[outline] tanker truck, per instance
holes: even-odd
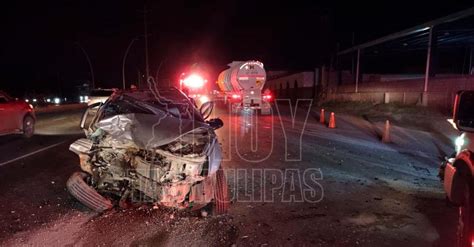
[[[228,63],[229,68],[221,72],[218,77],[217,83],[220,90],[224,93],[225,101],[231,104],[232,113],[237,113],[243,110],[260,110],[262,115],[271,114],[271,107],[270,103],[272,99],[272,96],[268,90],[264,94],[262,92],[266,79],[266,73],[262,62],[256,61],[235,61],[229,64]]]

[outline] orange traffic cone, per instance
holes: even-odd
[[[334,111],[333,113],[332,111],[330,115],[329,126],[327,127],[332,128],[336,128],[336,124]]]
[[[390,124],[389,120],[386,120],[384,131],[382,137],[382,142],[386,143],[390,143],[391,142],[390,133]]]
[[[322,108],[320,112],[320,123],[324,124],[325,122],[325,110]]]

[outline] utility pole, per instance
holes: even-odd
[[[352,53],[351,58],[351,72],[353,76],[355,73],[354,74],[355,68],[354,56]],[[351,44],[352,46],[350,47],[354,47],[355,45],[355,32],[352,32],[352,40]]]
[[[355,89],[355,93],[358,93],[359,80],[360,74],[360,60],[361,52],[360,48],[358,49],[357,50],[357,55],[356,72]]]
[[[123,89],[126,89],[126,85],[125,72],[125,63],[130,49],[134,42],[135,40],[136,42],[137,38],[133,38],[135,39],[132,39],[127,48],[124,55],[122,63],[122,83]]]
[[[146,16],[147,14],[146,5],[144,5],[144,29],[145,47],[145,57],[146,69],[145,67],[146,73],[146,80],[144,81],[147,81],[149,76],[149,67],[148,50],[148,38],[147,24],[147,20]]]
[[[141,82],[141,77],[142,77],[140,69],[137,67],[137,83],[140,88]]]
[[[155,80],[158,85],[159,75],[159,74],[161,70],[162,65],[166,62],[167,58],[165,56],[165,58],[161,60],[156,72]]]
[[[470,51],[469,62],[469,66],[468,75],[472,75],[473,70],[472,69],[473,51],[473,47],[470,47]]]
[[[425,72],[424,88],[422,96],[422,104],[423,106],[427,106],[428,104],[428,88],[430,72],[431,60],[432,53],[431,55],[432,50],[433,32],[433,26],[430,26],[429,31],[428,43],[427,52],[427,56]]]

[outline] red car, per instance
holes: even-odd
[[[30,137],[34,135],[35,115],[32,106],[25,102],[13,98],[9,96],[4,92],[0,91],[0,135],[19,133],[23,134],[26,137]]]

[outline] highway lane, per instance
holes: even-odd
[[[2,202],[0,206],[0,240],[14,233],[23,231],[27,229],[38,228],[67,213],[76,210],[83,210],[82,206],[78,204],[68,194],[64,186],[69,174],[77,169],[77,157],[68,150],[69,144],[83,135],[78,125],[83,109],[49,113],[42,113],[37,115],[36,130],[35,136],[27,139],[19,135],[0,136],[0,194]]]
[[[31,138],[24,138],[20,135],[9,135],[0,137],[0,166],[8,164],[14,161],[21,160],[22,157],[27,157],[54,147],[83,134],[78,124],[83,111],[82,109],[76,109],[76,110],[51,113],[46,113],[38,114],[35,128],[35,135]]]

